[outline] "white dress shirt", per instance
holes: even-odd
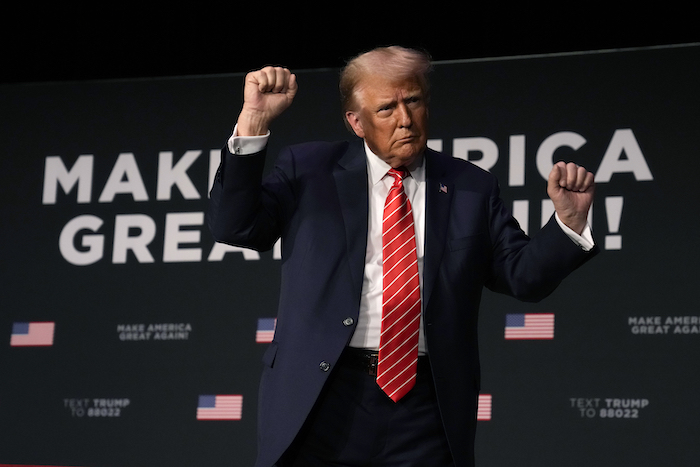
[[[375,350],[379,347],[381,325],[383,284],[382,231],[384,205],[390,189],[394,182],[394,178],[386,173],[392,167],[371,152],[365,143],[365,151],[367,156],[369,199],[368,234],[363,283],[359,317],[356,328],[349,346]],[[411,204],[416,238],[416,248],[419,273],[421,296],[423,284],[422,276],[423,266],[425,230],[425,171],[424,164],[421,160],[421,164],[410,172],[410,176],[405,177],[403,181],[404,190]],[[419,338],[419,354],[425,354],[425,341],[423,333],[422,313]]]

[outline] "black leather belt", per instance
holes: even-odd
[[[377,373],[378,351],[368,350],[350,347],[346,347],[342,354],[338,363],[350,367],[361,370],[372,376],[376,377]],[[429,372],[430,370],[428,358],[427,356],[418,356],[418,373]]]

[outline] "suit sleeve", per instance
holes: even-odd
[[[290,192],[288,180],[284,172],[277,167],[262,181],[266,151],[244,156],[234,155],[229,152],[228,147],[223,147],[221,160],[211,192],[207,216],[207,223],[214,238],[217,242],[264,251],[271,249],[282,234],[285,207],[289,204]]]
[[[487,287],[494,291],[511,295],[523,301],[539,301],[551,294],[568,275],[598,253],[598,248],[594,246],[592,250],[586,251],[574,242],[560,227],[553,215],[545,226],[531,238],[524,234],[500,198],[498,188],[495,186],[491,198],[491,233],[493,248],[492,275]]]

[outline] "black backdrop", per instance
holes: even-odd
[[[256,389],[264,343],[255,342],[259,318],[275,318],[279,260],[275,252],[230,251],[214,244],[202,221],[211,171],[240,106],[241,74],[189,77],[7,85],[0,88],[3,152],[0,162],[2,276],[0,350],[0,463],[102,466],[183,465],[250,465],[254,456]],[[567,281],[544,303],[533,305],[486,293],[480,323],[484,393],[492,397],[491,419],[479,422],[477,452],[479,465],[688,466],[697,464],[700,378],[695,361],[700,347],[700,313],[692,298],[697,281],[699,215],[695,176],[698,172],[700,48],[696,45],[610,52],[439,62],[434,71],[430,145],[490,168],[501,180],[503,195],[527,231],[537,229],[548,211],[542,171],[555,159],[573,159],[594,171],[599,181],[591,222],[602,254]],[[271,155],[284,144],[313,139],[347,138],[336,99],[336,69],[300,70],[300,92],[293,106],[273,128]],[[504,331],[507,314],[554,313],[554,339],[505,340]],[[197,420],[197,406],[201,395],[242,395],[241,420]],[[16,323],[55,323],[52,345],[11,346]]]

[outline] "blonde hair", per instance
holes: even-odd
[[[406,48],[399,46],[389,46],[376,48],[352,58],[341,71],[340,76],[339,88],[343,113],[352,110],[357,110],[356,92],[361,86],[363,79],[370,75],[378,75],[398,80],[416,78],[427,101],[429,94],[428,74],[432,70],[431,57],[427,52],[421,50]]]

